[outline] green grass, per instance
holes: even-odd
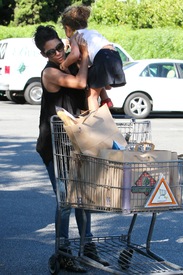
[[[121,45],[134,59],[155,58],[168,58],[183,59],[183,33],[181,29],[177,28],[167,28],[147,29],[133,30],[126,26],[115,26],[97,25],[93,23],[90,23],[89,28],[92,29],[96,29],[111,41],[115,42]],[[7,27],[1,26],[0,31],[0,39],[15,37],[33,37],[35,30],[38,25],[31,25],[24,27]],[[48,23],[46,24],[54,25],[61,38],[64,38],[65,36],[63,29],[59,24],[55,25],[54,23]]]

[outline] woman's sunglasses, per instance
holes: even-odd
[[[62,42],[60,43],[53,49],[51,49],[46,52],[45,53],[46,56],[49,57],[54,57],[56,55],[56,51],[60,52],[64,49],[64,45]]]

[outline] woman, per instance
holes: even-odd
[[[80,110],[85,108],[85,89],[87,84],[88,58],[88,52],[86,44],[80,34],[76,37],[79,47],[81,55],[81,61],[79,69],[76,68],[75,64],[69,68],[71,73],[69,75],[60,69],[60,65],[65,60],[66,56],[64,49],[64,45],[57,33],[51,26],[39,26],[36,31],[34,37],[35,43],[45,58],[48,58],[48,62],[41,74],[41,80],[43,92],[41,106],[39,133],[36,149],[42,158],[48,172],[48,174],[52,184],[54,192],[56,191],[56,182],[54,172],[53,157],[51,136],[50,121],[51,116],[56,114],[55,107],[56,106],[62,107],[74,115],[79,114]],[[69,207],[64,207],[61,212],[61,226],[59,230],[59,236],[64,239],[64,242],[60,248],[63,252],[71,253],[69,246],[69,219],[71,208]],[[60,263],[60,267],[69,271],[80,272],[87,272],[84,268],[79,265],[71,258],[60,256],[59,259]],[[98,257],[96,248],[93,242],[85,244],[84,254],[89,257],[105,265],[109,264]],[[91,216],[89,211],[86,211],[86,216],[87,220],[85,236],[91,238],[92,238],[91,227]],[[75,214],[79,232],[81,234],[83,222],[81,210],[76,208]],[[54,264],[55,256],[53,255],[50,259],[50,267],[53,265],[54,270]],[[57,227],[57,221],[58,215],[57,208],[56,215],[56,229]]]

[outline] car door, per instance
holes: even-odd
[[[183,88],[183,80],[179,76],[176,64],[169,62],[163,62],[165,63],[159,62],[161,63],[155,63],[149,64],[141,74],[141,78],[145,78],[143,82],[143,86],[146,86],[146,92],[152,97],[153,103],[153,111],[183,111],[182,103],[183,97],[182,86]]]

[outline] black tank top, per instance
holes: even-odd
[[[78,115],[81,109],[86,110],[86,94],[84,90],[73,89],[69,88],[61,87],[59,91],[55,93],[51,93],[47,91],[42,82],[42,78],[43,70],[41,76],[41,81],[43,92],[42,96],[40,116],[39,131],[39,137],[38,137],[36,149],[42,158],[44,163],[47,165],[53,159],[52,146],[51,133],[50,124],[50,120],[51,116],[55,115],[56,113],[55,107],[57,106],[62,107],[72,114],[74,115]],[[50,67],[55,68],[59,70],[59,66],[54,63],[49,61],[44,69]],[[68,67],[74,76],[77,73],[75,65]]]

